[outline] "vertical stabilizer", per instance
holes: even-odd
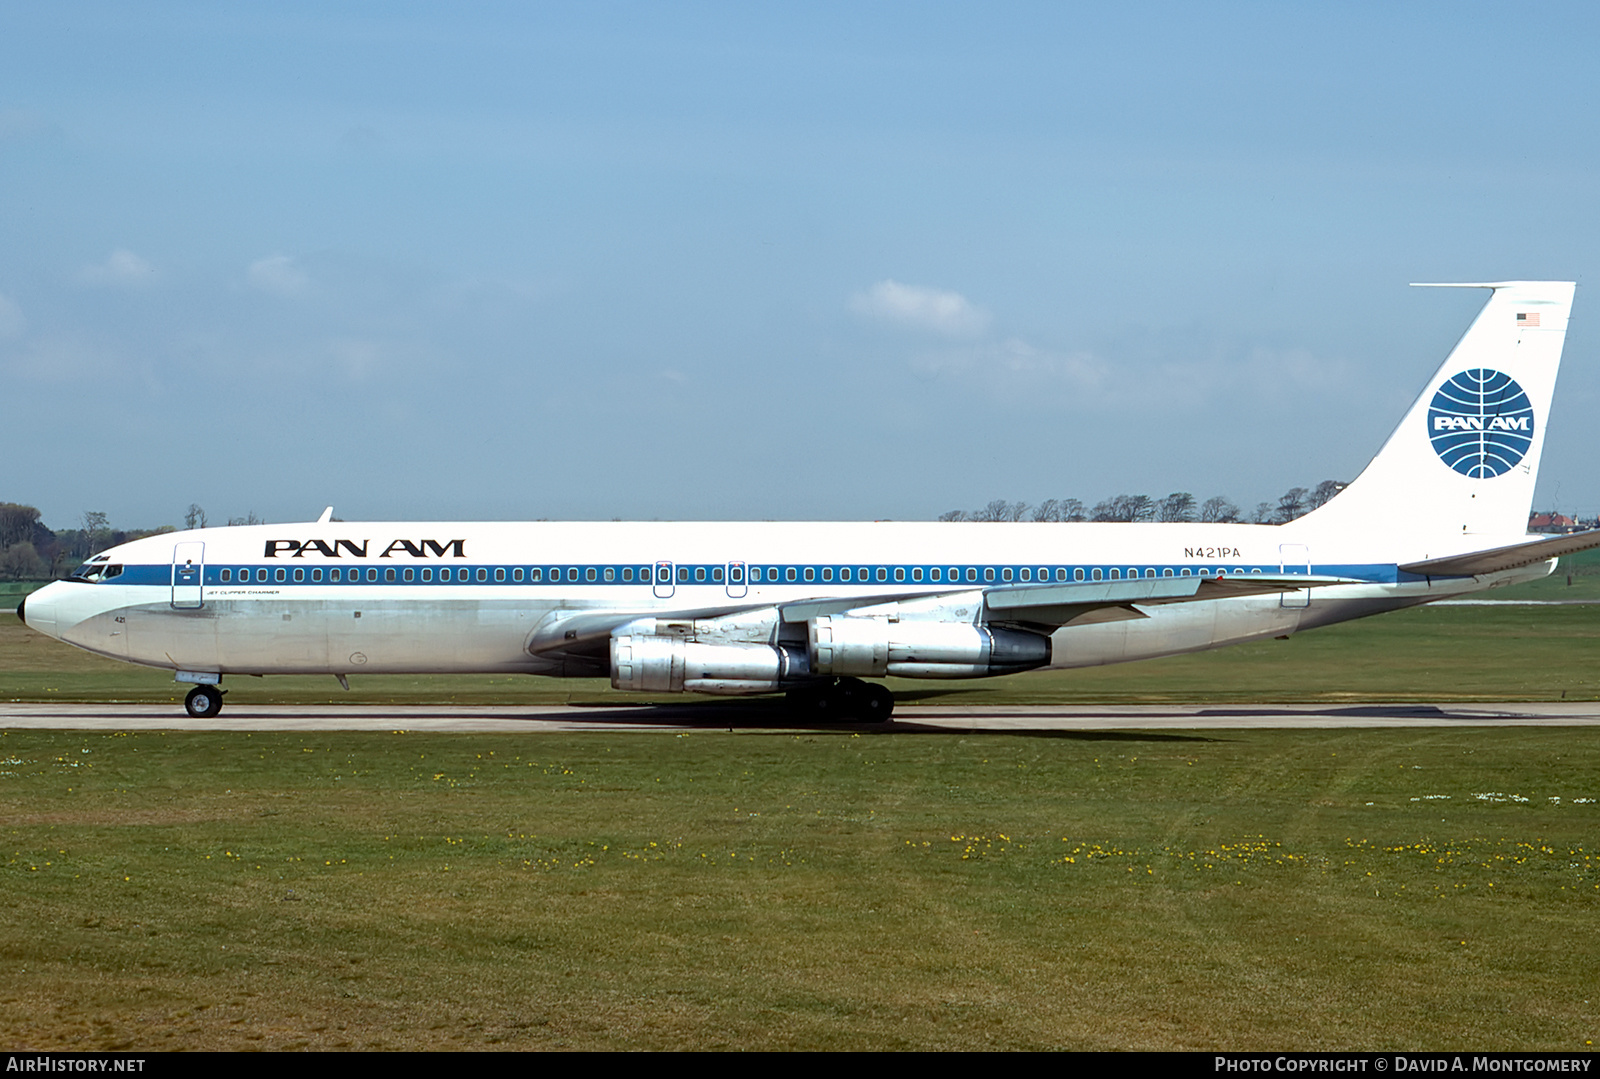
[[[1480,287],[1494,290],[1487,303],[1374,460],[1346,490],[1295,524],[1328,535],[1369,533],[1373,530],[1417,536],[1519,536],[1525,533],[1575,286],[1573,282],[1503,282],[1439,287]]]

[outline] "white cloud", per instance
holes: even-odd
[[[251,286],[261,291],[281,296],[293,296],[304,292],[310,280],[289,256],[276,255],[260,259],[250,264],[247,271],[247,278]]]
[[[0,140],[20,139],[39,134],[47,130],[47,126],[41,115],[30,110],[8,109],[0,111]]]
[[[127,369],[124,357],[115,349],[83,333],[75,332],[37,335],[10,355],[0,351],[0,369],[10,377],[45,385],[69,385],[95,379],[125,377]]]
[[[862,315],[952,337],[976,337],[989,325],[990,315],[957,292],[899,283],[891,279],[886,279],[853,296],[850,302],[851,309]]]
[[[1063,353],[1042,349],[1020,339],[1011,338],[1001,342],[959,347],[917,356],[909,362],[914,373],[925,381],[953,380],[968,387],[1012,401],[1049,402],[1051,407],[1058,407],[1063,395],[1077,407],[1104,405],[1115,392],[1115,372],[1104,359],[1088,352]]]
[[[383,358],[379,345],[371,340],[351,338],[345,338],[329,342],[329,350],[334,363],[351,382],[361,382],[377,370]]]
[[[7,296],[0,294],[0,338],[15,338],[21,336],[26,328],[26,320],[19,306]]]
[[[80,271],[79,280],[90,284],[123,287],[140,287],[153,282],[156,277],[156,269],[151,263],[127,249],[116,249],[104,262],[87,265]]]

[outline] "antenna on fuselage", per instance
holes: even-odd
[[[322,513],[316,523],[321,524],[325,524],[331,521],[333,513],[333,508],[330,504]]]

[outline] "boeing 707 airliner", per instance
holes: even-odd
[[[815,716],[888,720],[895,701],[877,678],[966,678],[1131,661],[1267,638],[1544,576],[1562,554],[1600,545],[1600,530],[1560,537],[1529,537],[1526,527],[1575,284],[1517,281],[1464,286],[1491,289],[1488,302],[1373,461],[1345,491],[1310,514],[1283,525],[1191,523],[362,523],[333,521],[331,509],[313,523],[200,529],[152,536],[113,548],[27,598],[17,612],[30,628],[100,655],[174,671],[193,717],[217,715],[225,676],[318,673],[340,679],[363,673],[505,673],[608,678],[621,691],[745,694],[783,693]]]

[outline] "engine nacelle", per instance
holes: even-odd
[[[729,695],[770,693],[811,675],[806,654],[797,649],[761,644],[704,643],[661,635],[619,635],[610,639],[611,685],[620,690],[654,692],[698,692]]]
[[[808,652],[813,673],[824,676],[947,678],[979,677],[1012,673],[1047,665],[1050,660],[1050,638],[1038,634],[962,622],[908,621],[842,616],[819,616],[808,623]]]

